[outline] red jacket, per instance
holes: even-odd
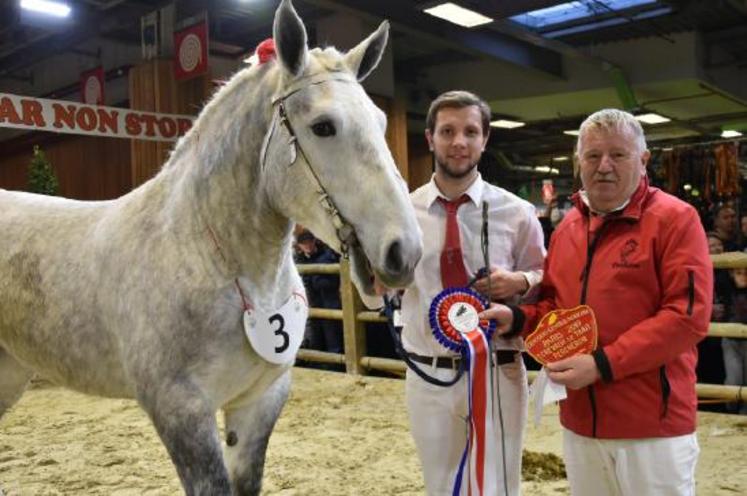
[[[696,211],[686,203],[649,185],[644,177],[624,211],[603,217],[591,216],[577,193],[574,197],[575,206],[552,235],[538,304],[521,306],[525,316],[523,335],[529,334],[544,314],[555,308],[571,308],[581,304],[585,285],[585,301],[595,312],[599,332],[598,349],[593,353],[603,379],[581,390],[568,390],[568,398],[560,403],[560,419],[563,426],[580,435],[604,438],[634,438],[678,436],[694,432],[696,425],[695,367],[697,359],[696,344],[706,335],[711,314],[713,273],[705,235]]]

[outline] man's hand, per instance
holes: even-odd
[[[496,330],[496,334],[500,335],[504,334],[510,330],[513,322],[513,314],[510,308],[501,304],[492,303],[489,308],[479,314],[479,318],[482,320],[495,320],[497,323]]]
[[[572,389],[580,389],[595,382],[601,377],[593,357],[589,354],[578,355],[545,365],[549,375],[548,376],[552,381],[566,386]]]
[[[490,296],[491,300],[501,300],[510,298],[515,295],[525,293],[529,288],[528,282],[522,272],[511,272],[497,267],[493,267],[490,274]],[[473,287],[476,291],[484,294],[489,290],[488,277],[484,277],[474,282]]]

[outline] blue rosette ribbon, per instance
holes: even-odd
[[[429,321],[434,338],[447,349],[461,354],[466,355],[467,346],[464,337],[467,333],[480,329],[489,342],[496,328],[496,321],[479,321],[477,315],[489,306],[489,302],[480,294],[470,288],[448,288],[443,290],[432,300],[429,312]]]

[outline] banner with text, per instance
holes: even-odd
[[[62,133],[136,139],[155,141],[175,141],[189,130],[195,118],[187,115],[165,114],[96,105],[89,105],[68,101],[37,98],[0,93],[0,127],[5,127]]]

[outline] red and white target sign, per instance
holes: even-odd
[[[174,67],[176,80],[184,80],[199,76],[207,73],[208,63],[208,25],[206,19],[174,33],[174,46],[175,54]]]
[[[105,78],[103,68],[100,66],[92,70],[81,73],[80,86],[81,101],[86,104],[95,105],[104,105],[104,84]]]

